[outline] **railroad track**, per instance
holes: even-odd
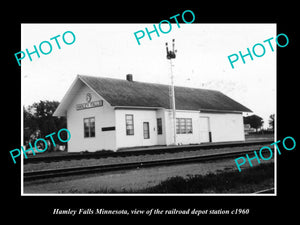
[[[173,158],[157,160],[141,161],[137,162],[112,164],[106,165],[99,165],[79,167],[64,168],[56,169],[44,170],[29,172],[24,172],[24,181],[36,180],[48,178],[61,177],[76,175],[104,172],[115,171],[120,171],[130,169],[142,168],[160,166],[165,166],[177,164],[184,164],[196,162],[200,162],[214,160],[218,160],[228,158],[235,158],[239,156],[243,156],[246,154],[253,154],[253,151],[258,149],[237,152],[210,154],[211,155],[193,156],[189,157]]]
[[[154,149],[150,149],[123,151],[113,152],[109,151],[91,152],[75,153],[61,154],[63,155],[45,156],[41,155],[31,156],[28,158],[23,160],[23,164],[46,162],[52,162],[66,160],[76,160],[96,158],[119,157],[135,156],[142,155],[150,155],[157,154],[178,152],[189,151],[203,150],[210,149],[214,148],[215,149],[230,147],[236,147],[245,146],[269,144],[275,141],[272,139],[265,139],[267,140],[259,141],[235,142],[218,143],[197,145],[180,146],[164,147],[166,146],[160,147],[155,147]]]

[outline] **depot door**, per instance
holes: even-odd
[[[144,139],[150,139],[149,123],[150,122],[143,122],[143,135]]]
[[[210,134],[210,130],[209,117],[200,117],[200,141],[201,143],[206,142],[211,142]]]

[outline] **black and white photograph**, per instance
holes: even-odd
[[[167,223],[178,222],[214,223],[215,218],[224,223],[230,222],[271,223],[280,219],[292,220],[297,215],[298,207],[294,204],[298,191],[297,187],[298,157],[297,143],[298,129],[297,111],[298,59],[299,42],[296,18],[296,5],[289,2],[222,2],[197,2],[194,6],[177,2],[156,3],[152,2],[112,2],[112,6],[106,2],[87,2],[40,2],[36,5],[32,2],[3,7],[3,38],[2,49],[4,72],[2,78],[3,155],[2,159],[3,173],[3,220],[13,222],[19,218],[26,223],[112,223],[116,220],[123,223],[137,221],[141,223],[165,219]]]
[[[276,38],[276,24],[202,24],[165,22],[158,25],[148,24],[22,24],[22,49],[27,49],[21,61],[23,122],[23,143],[27,158],[23,156],[23,194],[59,194],[134,194],[143,195],[194,194],[208,195],[221,194],[276,194],[275,152],[271,144],[275,142],[276,80],[276,43],[286,44],[288,40]],[[170,31],[167,35],[161,32]]]

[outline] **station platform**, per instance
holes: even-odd
[[[126,148],[120,149],[115,152],[108,150],[101,150],[94,152],[75,152],[59,151],[51,152],[37,153],[36,155],[28,154],[29,159],[50,157],[63,157],[67,156],[74,157],[82,155],[100,155],[107,154],[105,155],[116,154],[120,155],[131,153],[135,154],[136,153],[138,154],[144,151],[149,153],[154,153],[158,151],[176,152],[184,149],[185,150],[210,149],[214,148],[233,147],[249,145],[256,145],[263,144],[267,145],[274,142],[274,139],[270,138],[261,138],[259,139],[254,139],[242,141],[226,142],[212,142],[199,144],[181,145],[160,145],[140,147]]]
[[[274,139],[268,138],[262,138],[258,139],[254,139],[242,141],[224,142],[211,142],[199,144],[179,145],[167,145],[169,146],[163,145],[147,146],[143,147],[127,148],[117,150],[117,152],[134,151],[139,151],[156,150],[179,149],[186,148],[184,149],[193,148],[199,148],[218,147],[222,147],[229,146],[240,145],[249,144],[247,145],[254,144],[261,144],[262,142],[269,143],[267,142],[273,143],[274,141]]]

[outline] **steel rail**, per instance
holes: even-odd
[[[266,139],[268,140],[258,141],[236,142],[214,143],[198,145],[178,146],[160,147],[156,147],[148,149],[141,149],[126,151],[111,152],[111,151],[96,152],[80,153],[71,153],[60,155],[49,156],[45,156],[41,155],[31,156],[28,158],[23,160],[24,164],[45,162],[49,162],[67,160],[67,161],[72,160],[77,160],[95,158],[119,157],[125,157],[135,155],[135,156],[142,155],[148,155],[157,154],[178,152],[189,151],[203,150],[212,149],[216,149],[230,147],[250,146],[252,145],[269,144],[275,141],[271,139]]]
[[[165,166],[177,164],[183,164],[196,162],[200,162],[214,160],[218,160],[227,158],[231,158],[253,153],[254,150],[248,150],[244,151],[225,153],[220,153],[207,155],[187,157],[175,158],[163,159],[159,160],[141,161],[137,162],[116,164],[100,165],[89,166],[79,167],[75,167],[56,169],[43,170],[30,172],[24,172],[24,181],[43,179],[48,178],[69,176],[72,175],[78,175],[92,173],[106,172],[115,171],[119,171],[137,168],[142,168],[160,166]]]

